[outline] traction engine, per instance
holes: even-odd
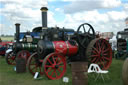
[[[9,48],[6,52],[5,58],[6,56],[6,62],[10,65],[16,65],[16,58],[24,58],[26,61],[26,63],[28,58],[31,54],[31,53],[35,52],[37,47],[37,43],[40,38],[40,27],[38,27],[34,28],[32,32],[20,32],[20,24],[18,23],[15,24],[16,26],[15,41],[10,49]]]
[[[116,37],[117,39],[117,53],[115,55],[116,58],[119,59],[126,59],[124,58],[128,57],[128,28],[127,28],[125,29],[123,30],[125,31],[120,31],[118,32]]]
[[[54,27],[48,28],[47,25],[47,10],[49,10],[45,7],[43,7],[41,8],[42,14],[42,27],[41,38],[38,42],[37,47],[37,52],[33,53],[29,58],[27,63],[29,71],[34,75],[36,72],[40,72],[40,74],[45,74],[48,78],[53,80],[56,79],[60,79],[65,74],[66,70],[66,65],[67,61],[73,62],[78,61],[84,62],[87,61],[90,63],[97,63],[103,69],[108,69],[112,61],[112,50],[110,44],[104,39],[100,38],[96,38],[95,32],[93,28],[90,24],[86,23],[82,24],[78,27],[77,31],[74,31],[73,29]]]

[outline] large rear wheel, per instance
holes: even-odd
[[[100,38],[95,38],[97,39],[92,40],[88,46],[86,51],[86,55],[88,58],[89,63],[95,63],[99,65],[101,69],[108,69],[110,66],[112,62],[112,50],[110,45],[108,41],[104,39]]]

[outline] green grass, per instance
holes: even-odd
[[[13,66],[7,65],[5,61],[5,58],[0,56],[0,85],[68,85],[72,85],[72,77],[70,76],[72,76],[69,65],[67,68],[67,71],[65,75],[63,76],[66,76],[70,78],[70,80],[69,78],[70,82],[66,84],[63,83],[62,80],[63,79],[56,80],[52,80],[46,79],[48,78],[44,75],[43,74],[42,79],[38,80],[34,80],[32,75],[28,72],[24,73],[18,73],[20,74],[16,73],[13,69]],[[105,80],[105,82],[104,82],[100,79],[99,79],[95,82],[93,77],[89,77],[88,81],[88,85],[123,85],[122,82],[121,76],[122,66],[124,61],[120,60],[117,60],[113,59],[112,65],[111,65],[109,70],[109,74],[108,74],[110,78],[109,80],[105,77],[107,76],[104,76]],[[89,74],[89,76],[92,76],[92,74]]]
[[[107,75],[104,74],[103,77],[104,75],[105,81],[104,83],[102,79],[98,79],[98,81],[92,81],[96,78],[91,77],[90,79],[89,77],[89,84],[87,85],[123,85],[122,80],[122,70],[123,62],[125,61],[121,60],[118,60],[114,59],[113,58],[112,63],[109,69],[107,70],[109,71],[108,75],[110,79],[107,78]],[[94,74],[91,74],[88,76],[92,75]]]
[[[43,74],[42,79],[38,80],[34,80],[32,75],[28,72],[24,73],[19,73],[19,74],[14,71],[13,69],[14,67],[7,64],[6,65],[5,58],[0,56],[0,85],[64,85],[64,82],[63,84],[62,79],[56,80],[50,80],[44,75]],[[72,79],[71,81],[71,76],[70,72],[71,74],[70,70],[69,70],[68,70],[66,74],[64,75],[70,78],[69,82],[70,81],[68,84],[65,85],[71,85],[72,81],[71,83]],[[68,69],[69,69],[71,68],[68,67]]]
[[[14,37],[0,37],[2,40],[3,41],[13,41],[14,39]]]

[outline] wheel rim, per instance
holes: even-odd
[[[102,39],[98,38],[98,39],[93,40],[89,45],[86,53],[88,57],[88,61],[91,63],[95,63],[99,65],[101,69],[108,69],[110,67],[112,60],[112,50],[110,44],[108,43],[109,42],[104,39]]]
[[[27,64],[29,72],[33,75],[35,75],[36,72],[39,72],[42,76],[43,74],[43,70],[41,66],[42,66],[42,63],[38,61],[40,63],[37,63],[38,56],[37,53],[38,52],[34,53],[29,57]]]
[[[15,58],[17,57],[12,53],[14,52],[9,52],[11,53],[7,54],[7,63],[11,65],[16,65]]]
[[[26,62],[29,56],[30,56],[30,52],[29,52],[25,50],[18,52],[17,57],[18,58],[22,58],[26,59]]]
[[[53,80],[57,79],[61,79],[59,78],[63,77],[64,73],[65,75],[66,69],[66,63],[65,56],[62,55],[57,53],[52,53],[50,54],[44,59],[43,66],[45,74],[48,78]]]

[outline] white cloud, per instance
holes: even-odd
[[[11,26],[7,26],[4,24],[0,24],[0,35],[4,34],[5,35],[12,35],[12,32],[14,35],[15,28],[14,30]],[[9,29],[4,29],[7,28]]]
[[[93,10],[95,11],[78,12],[79,13],[70,14],[66,14],[66,17],[64,21],[57,24],[62,27],[64,27],[62,26],[69,28],[67,27],[71,28],[75,28],[73,29],[77,30],[78,26],[83,23],[89,23],[94,27],[95,31],[106,32],[112,32],[117,33],[115,32],[120,31],[124,29],[125,27],[125,23],[124,21],[127,16],[127,13],[124,11],[119,11],[121,12],[115,11],[110,11],[105,13],[101,13],[97,10]]]
[[[4,24],[0,24],[0,31],[4,26]]]
[[[54,16],[54,13],[50,11],[48,11],[48,25],[49,27],[54,26],[55,26],[57,22],[56,21],[53,16]]]
[[[120,20],[125,19],[127,15],[126,12],[122,11],[123,12],[112,11],[107,13],[111,19],[117,21],[115,20]]]
[[[6,4],[4,8],[1,8],[1,11],[2,15],[6,17],[10,20],[19,22],[22,21],[35,20],[33,21],[39,20],[39,14],[41,17],[40,13],[41,15],[40,10],[33,10],[30,8],[25,8],[20,5],[10,4]]]
[[[17,3],[22,3],[24,1],[22,0],[0,0],[0,3],[4,4]]]
[[[105,9],[117,7],[121,5],[121,1],[119,0],[79,0],[81,1],[75,0],[76,1],[73,0],[71,4],[65,6],[65,11],[64,9],[65,13],[72,13],[86,11],[98,9]]]
[[[24,31],[30,30],[35,26],[41,26],[41,13],[40,9],[42,6],[46,6],[47,5],[47,1],[45,0],[43,0],[40,2],[37,0],[32,1],[34,0],[0,0],[0,4],[4,5],[2,6],[4,7],[0,8],[0,17],[2,16],[6,17],[6,20],[2,20],[2,22],[5,21],[7,21],[8,25],[8,26],[1,27],[4,29],[10,29],[7,27],[10,27],[11,24],[11,28],[12,26],[14,30],[15,28],[14,24],[17,23],[21,23],[21,29],[22,33]],[[50,22],[54,21],[53,20],[51,17],[53,16],[50,16]]]
[[[36,0],[0,0],[0,3],[3,4],[10,4],[21,5],[26,8],[26,7],[33,8],[39,8],[43,6],[47,6],[47,0],[40,0],[42,1]]]
[[[121,1],[119,0],[103,0],[105,1],[101,3],[103,3],[103,7],[110,8],[117,7],[121,5]]]

